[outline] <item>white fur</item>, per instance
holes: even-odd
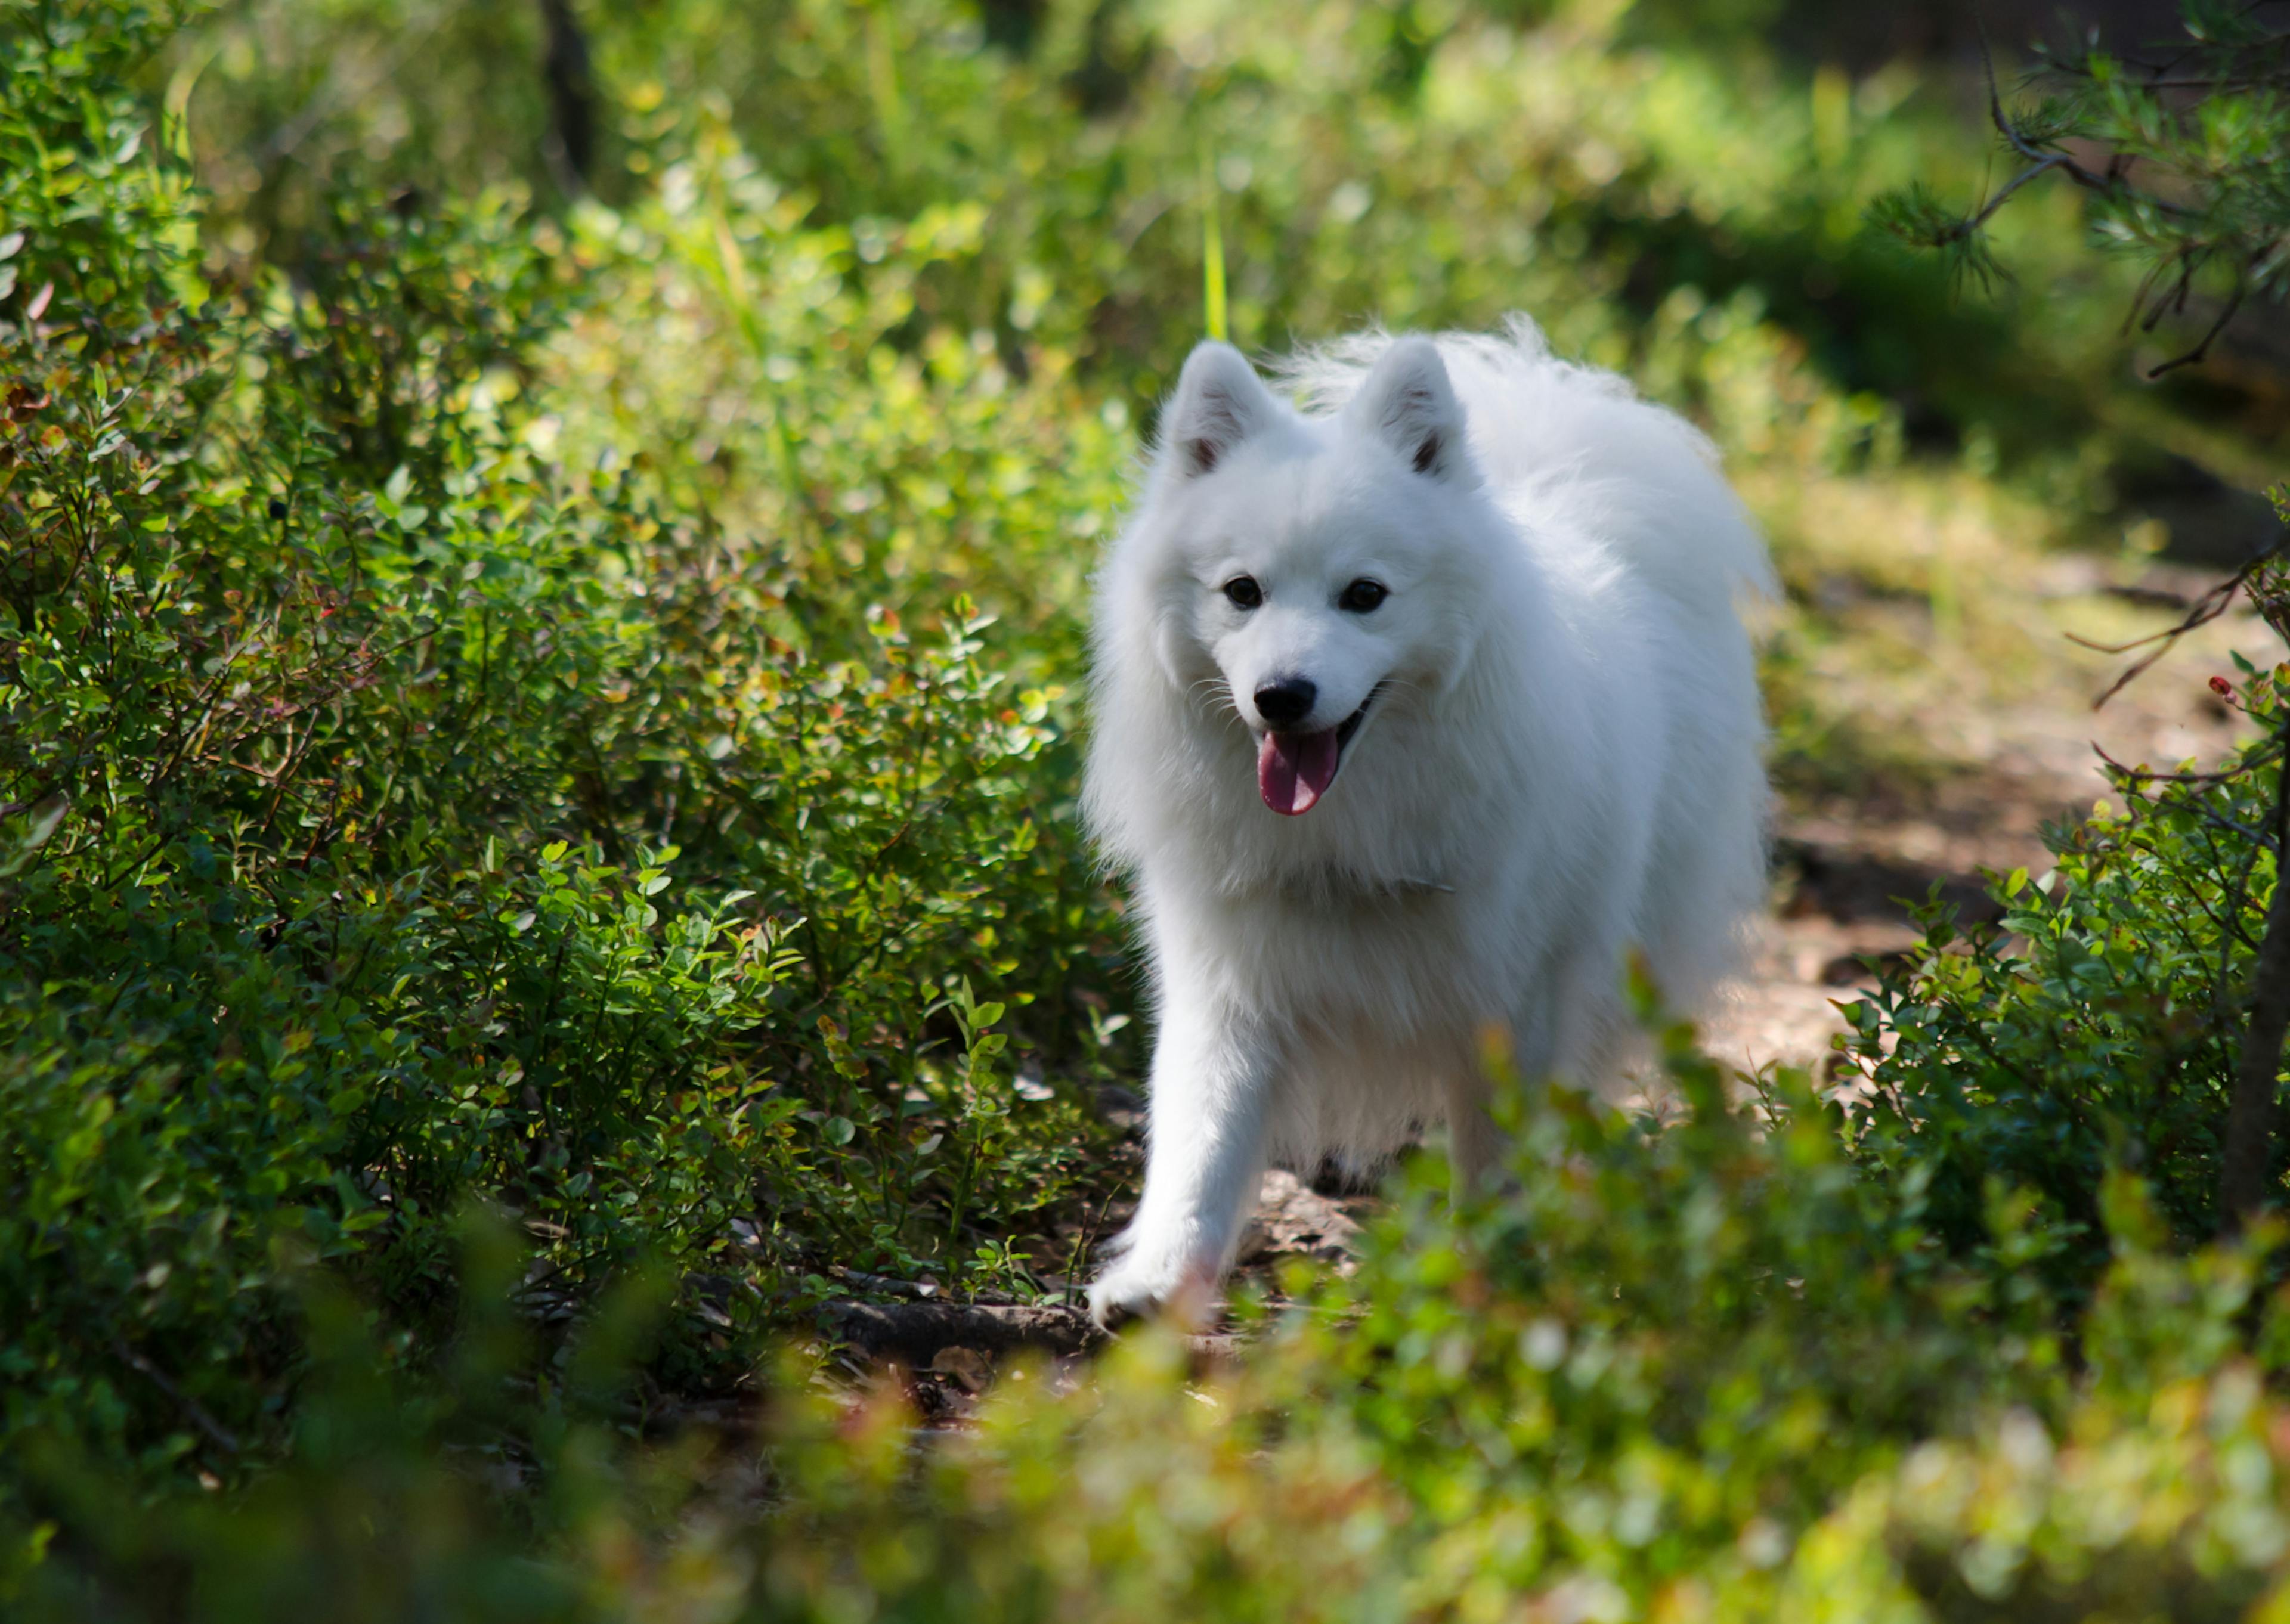
[[[1621,988],[1626,953],[1638,948],[1669,1005],[1690,1010],[1728,971],[1764,884],[1762,724],[1751,644],[1736,604],[1772,588],[1764,548],[1698,432],[1610,375],[1554,360],[1532,324],[1516,317],[1503,337],[1360,335],[1288,366],[1302,412],[1275,397],[1236,350],[1205,342],[1184,367],[1137,508],[1100,578],[1087,815],[1109,859],[1131,874],[1158,1008],[1147,1174],[1141,1206],[1090,1299],[1100,1319],[1159,1305],[1206,1306],[1268,1161],[1373,1163],[1444,1117],[1461,1177],[1483,1172],[1495,1154],[1477,1055],[1489,1023],[1506,1028],[1523,1070],[1605,1082],[1628,1024]],[[1271,812],[1257,794],[1258,684],[1289,676],[1317,685],[1309,727],[1332,726],[1378,692],[1322,802],[1298,818]],[[1341,610],[1336,596],[1362,576],[1390,589],[1373,613]],[[1222,587],[1241,573],[1261,583],[1262,605],[1237,609]]]

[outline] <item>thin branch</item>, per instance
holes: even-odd
[[[1982,52],[1991,122],[2011,148],[2031,164],[2046,164],[2059,171],[2083,188],[2104,194],[2118,196],[2129,188],[2115,173],[2094,172],[2063,153],[2048,152],[2028,139],[2005,111],[1997,82],[1992,57],[1983,28],[1982,35]],[[2148,196],[2143,200],[2162,212],[2182,216],[2190,212],[2162,198]]]
[[[2198,797],[2181,797],[2171,804],[2174,810],[2190,811],[2222,829],[2270,852],[2276,851],[2276,843],[2271,836],[2219,812]]]
[[[2208,349],[2240,308],[2248,291],[2238,276],[2236,287],[2216,319],[2191,350],[2150,369],[2147,376],[2152,380],[2182,366],[2197,364],[2206,358]]]
[[[2069,161],[2060,155],[2051,155],[2025,169],[2003,186],[1973,215],[1959,223],[1951,235],[1960,236],[1968,236],[1984,225],[2020,188],[2045,173],[2060,167]]]
[[[2195,246],[2188,245],[2180,249],[2173,258],[2158,267],[2158,273],[2175,260],[2179,272],[2177,279],[2171,290],[2147,304],[2142,320],[2137,302],[2126,317],[2124,330],[2127,332],[2135,324],[2141,332],[2151,333],[2166,315],[2170,314],[2174,305],[2182,310],[2195,271],[2198,269],[2203,255]]]
[[[151,1361],[116,1337],[110,1343],[115,1356],[148,1380],[160,1392],[169,1398],[211,1443],[228,1454],[237,1454],[241,1446],[234,1435],[226,1428],[203,1405],[185,1392]]]
[[[2084,647],[2106,654],[2122,654],[2154,644],[2092,702],[2094,710],[2102,708],[2111,698],[2167,654],[2181,638],[2221,617],[2262,567],[2281,554],[2286,537],[2279,539],[2244,564],[2231,578],[2209,588],[2176,624],[2164,630],[2118,644],[2102,644],[2070,632],[2070,640]]]
[[[2094,744],[2095,754],[2126,779],[2164,785],[2196,786],[2222,784],[2238,780],[2279,756],[2280,744],[2270,742],[2235,766],[2209,772],[2167,771],[2124,765]]]

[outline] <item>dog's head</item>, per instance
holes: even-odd
[[[1222,690],[1255,739],[1258,788],[1265,805],[1284,815],[1303,814],[1318,803],[1381,706],[1442,688],[1468,652],[1470,596],[1491,511],[1466,445],[1463,412],[1435,345],[1410,337],[1390,344],[1345,408],[1330,417],[1307,417],[1275,396],[1237,349],[1212,341],[1196,348],[1164,412],[1159,450],[1149,490],[1147,522],[1156,532],[1161,662],[1173,681],[1191,689]]]

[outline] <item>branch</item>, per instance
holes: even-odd
[[[2273,743],[2232,767],[2211,772],[2166,772],[2145,767],[2131,767],[2119,763],[2094,742],[2093,749],[2107,765],[2126,780],[2174,785],[2216,785],[2233,781],[2279,757],[2280,745]]]
[[[2238,276],[2235,289],[2215,321],[2190,350],[2150,369],[2147,375],[2150,380],[2184,365],[2198,364],[2205,358],[2209,348],[2238,309],[2246,296],[2246,288]]]
[[[2238,592],[2242,591],[2262,566],[2279,556],[2288,537],[2282,537],[2245,564],[2232,577],[2205,592],[2178,623],[2159,632],[2118,644],[2101,644],[2070,632],[2070,640],[2084,647],[2106,654],[2122,654],[2151,644],[2158,645],[2133,664],[2093,701],[2094,710],[2102,708],[2111,698],[2167,654],[2182,637],[2222,616]]]
[[[151,1361],[117,1338],[111,1340],[111,1349],[116,1357],[152,1382],[165,1396],[174,1403],[192,1423],[211,1443],[228,1454],[237,1454],[240,1446],[236,1437],[195,1399],[185,1393]]]
[[[2118,175],[2094,172],[2063,154],[2047,152],[2027,139],[2012,121],[2002,105],[1992,59],[1983,28],[1982,36],[1982,49],[1991,122],[2014,150],[2031,164],[2044,164],[2065,174],[2078,186],[2102,194],[2117,195],[2130,189]],[[2150,204],[2163,212],[2182,216],[2188,210],[2151,195],[2142,195]]]
[[[2278,747],[2271,747],[2222,772],[2155,772],[2155,767],[2126,767],[2095,743],[2090,749],[2126,787],[2134,790],[2144,783],[2171,783],[2171,787],[2197,783],[2201,787],[2233,782],[2282,756]],[[2198,812],[2249,841],[2270,842],[2273,837],[2261,829],[2250,829],[2191,799],[2182,799],[2170,804]]]
[[[1956,235],[1966,236],[1982,227],[2020,188],[2039,176],[2070,163],[2062,155],[2050,155],[2035,163],[2014,177],[1999,189],[1973,215],[1961,221],[1956,228]]]
[[[998,1355],[1034,1347],[1061,1356],[1090,1353],[1109,1340],[1085,1311],[1061,1307],[997,1306],[929,1301],[877,1304],[845,1300],[828,1303],[824,1311],[834,1335],[871,1356],[897,1358],[925,1367],[941,1348],[960,1345]]]
[[[1990,51],[1983,29],[1982,33],[1982,50],[1991,122],[2014,151],[2030,163],[2061,170],[2078,185],[2103,192],[2117,189],[2118,183],[2102,174],[2095,173],[2062,153],[2047,153],[2027,139],[2012,121],[2002,105]]]

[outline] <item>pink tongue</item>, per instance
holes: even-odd
[[[1339,750],[1336,730],[1330,729],[1303,735],[1267,733],[1260,745],[1258,772],[1261,796],[1268,808],[1284,815],[1301,815],[1315,805],[1337,772]]]

